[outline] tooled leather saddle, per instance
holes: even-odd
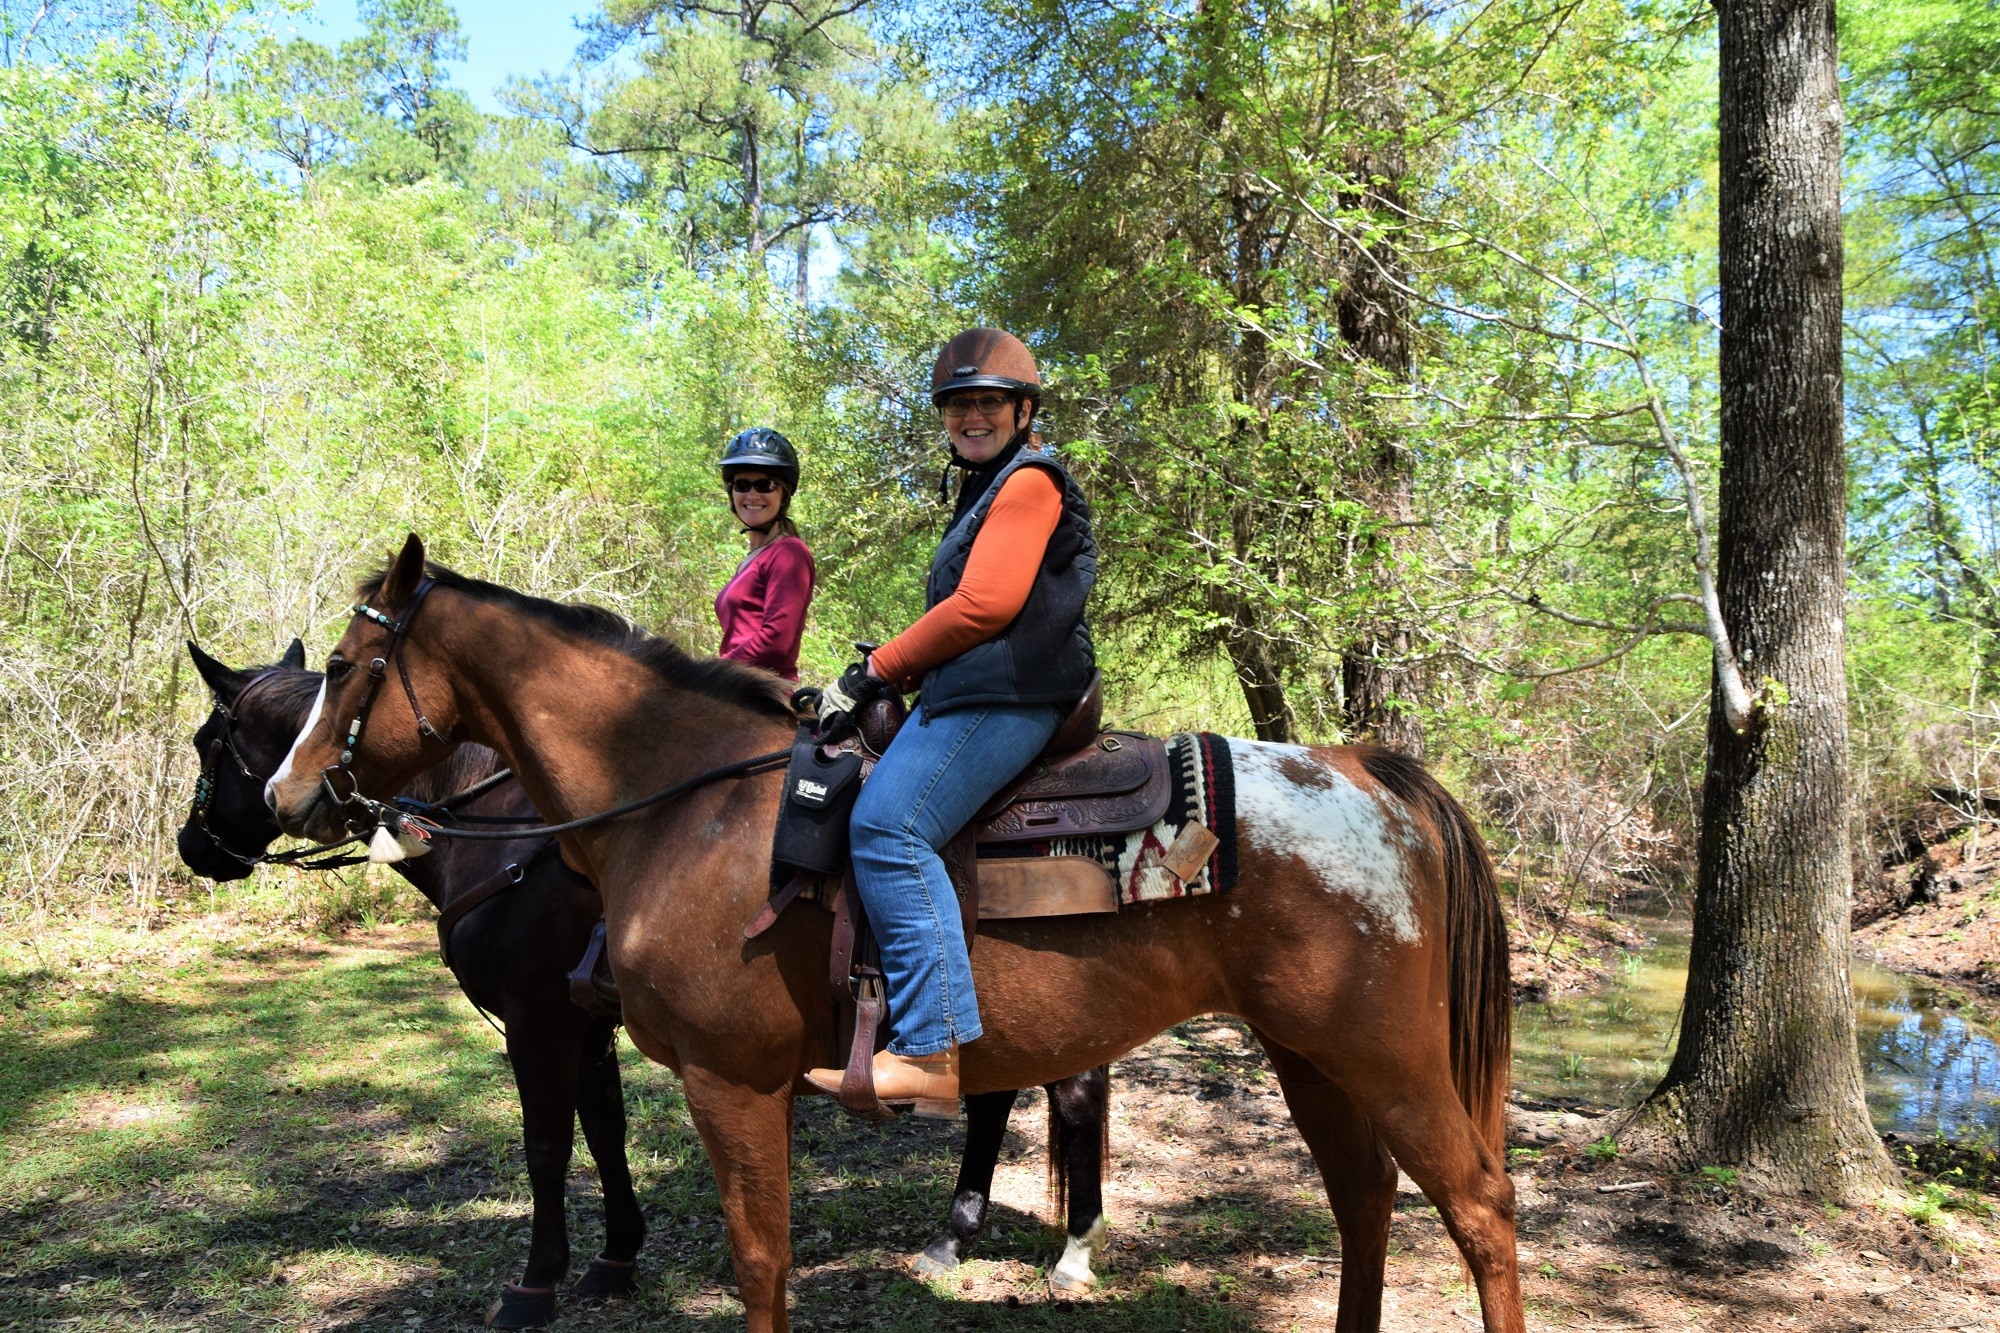
[[[1167,812],[1173,782],[1164,740],[1130,731],[1102,731],[1102,678],[1094,675],[1088,690],[1029,767],[998,792],[942,852],[957,895],[969,947],[981,921],[1117,911],[1118,897],[1111,875],[1088,856],[981,856],[980,848],[1020,850],[1018,845],[1149,829]],[[836,1004],[835,1050],[845,1044],[849,1053],[837,1102],[848,1111],[877,1120],[891,1114],[874,1095],[871,1057],[887,1037],[880,1023],[886,1008],[878,957],[849,866],[836,877],[798,874],[777,890],[742,932],[746,942],[761,936],[798,897],[813,895],[835,913],[828,979]],[[892,696],[869,704],[854,734],[839,747],[861,756],[863,780],[906,719],[900,698]]]

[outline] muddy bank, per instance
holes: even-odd
[[[1517,1099],[1509,1111],[1509,1161],[1519,1198],[1520,1256],[1532,1327],[1592,1330],[1770,1326],[1813,1330],[2000,1329],[2000,1238],[1991,1195],[1954,1187],[1896,1195],[1856,1208],[1809,1197],[1776,1198],[1743,1188],[1729,1172],[1666,1172],[1615,1150],[1616,1115]],[[1103,1290],[1076,1310],[1108,1314],[1155,1285],[1208,1309],[1212,1328],[1299,1329],[1331,1326],[1340,1269],[1338,1246],[1316,1175],[1261,1054],[1240,1024],[1207,1019],[1184,1025],[1117,1063],[1112,1176],[1105,1191],[1114,1238]],[[1471,1327],[1475,1308],[1460,1261],[1434,1209],[1405,1177],[1395,1208],[1384,1327],[1400,1331]],[[945,1287],[967,1310],[1047,1302],[1037,1278],[1057,1250],[1053,1232],[1029,1236],[1003,1237]],[[1042,1213],[1041,1111],[1025,1097],[994,1194],[1004,1216]]]
[[[2000,829],[1967,829],[1941,820],[1944,834],[1913,857],[1884,871],[1874,883],[1858,887],[1853,947],[1859,955],[1887,968],[1929,978],[1946,994],[1988,1022],[2000,1022]]]
[[[1544,1002],[1589,991],[1610,976],[1620,958],[1647,943],[1647,933],[1629,917],[1614,915],[1609,904],[1581,903],[1572,910],[1552,911],[1514,894],[1507,903],[1511,979],[1516,1003]]]

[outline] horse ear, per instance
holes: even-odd
[[[232,669],[208,655],[190,639],[187,646],[196,669],[215,697],[225,704],[233,701],[246,683],[246,674]]]
[[[425,547],[420,537],[412,531],[383,581],[381,594],[383,602],[399,606],[415,589],[425,574]]]
[[[305,652],[301,638],[295,637],[291,642],[280,661],[280,665],[295,670],[303,669],[305,665]]]

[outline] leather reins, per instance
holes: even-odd
[[[426,843],[434,836],[463,840],[513,840],[528,837],[546,837],[594,826],[679,796],[715,781],[776,770],[790,762],[790,746],[710,769],[648,795],[592,815],[553,825],[485,830],[446,827],[406,809],[361,795],[351,768],[370,712],[393,660],[420,733],[442,744],[449,743],[430,723],[417,700],[402,651],[408,632],[436,580],[427,575],[416,585],[410,604],[398,620],[364,603],[353,604],[352,611],[389,630],[391,642],[385,653],[369,661],[369,680],[335,765],[321,771],[321,789],[336,809],[357,812],[393,834],[406,833]],[[343,778],[347,791],[343,793],[333,784],[336,776]],[[349,814],[348,827],[354,829],[359,821]]]

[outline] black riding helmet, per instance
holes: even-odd
[[[795,491],[799,482],[800,467],[796,451],[787,438],[775,429],[757,426],[740,432],[729,442],[719,462],[723,477],[726,483],[738,468],[756,468],[783,481],[789,491]]]

